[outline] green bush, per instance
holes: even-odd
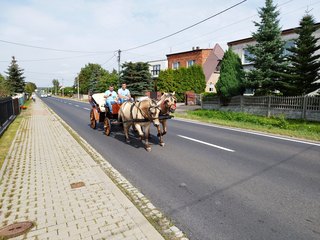
[[[217,93],[208,92],[204,92],[202,95],[202,98],[205,102],[206,100],[210,100],[218,95],[217,94]]]

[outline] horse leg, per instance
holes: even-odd
[[[130,143],[130,141],[129,137],[128,132],[130,125],[131,124],[125,124],[124,122],[123,127],[124,131],[127,144],[128,143]]]
[[[161,128],[159,124],[156,128],[157,128],[158,134],[157,135],[159,139],[159,142],[160,146],[164,146],[165,145],[163,141],[163,136],[162,138],[163,134],[161,132]]]
[[[141,128],[140,124],[134,124],[135,127],[139,135],[140,140],[142,141],[144,138],[144,134],[142,130],[142,126]]]
[[[162,135],[165,135],[167,132],[167,127],[166,120],[163,120],[162,122],[162,126],[163,130]]]
[[[145,149],[149,152],[151,151],[151,147],[149,143],[149,142],[148,138],[149,140],[150,130],[150,125],[149,123],[146,127],[145,125]]]

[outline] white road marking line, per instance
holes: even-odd
[[[83,108],[83,109],[91,111],[90,110],[92,109],[87,108]]]
[[[69,102],[68,104],[71,105],[73,104]],[[65,103],[66,103],[66,102],[65,101]]]
[[[77,107],[79,107],[79,105],[74,105]]]
[[[203,141],[188,137],[181,135],[176,135],[178,136],[182,138],[183,138],[193,141],[204,144],[210,146],[221,149],[227,151],[231,152],[235,152],[234,150],[226,148],[216,145],[209,143]]]
[[[243,133],[256,135],[266,137],[288,141],[305,144],[317,146],[320,146],[320,144],[301,140],[293,139],[267,134],[256,132],[255,132],[252,130],[244,130],[233,128],[232,128],[221,126],[211,124],[203,123],[192,120],[190,120],[176,119],[178,118],[172,120],[196,124],[216,128],[224,129],[232,131],[241,132]]]

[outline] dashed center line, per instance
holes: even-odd
[[[87,108],[83,108],[83,109],[91,111],[90,110],[92,109]]]
[[[74,105],[77,107],[79,107],[79,105]]]
[[[176,135],[182,138],[190,140],[196,142],[207,145],[213,147],[227,151],[231,152],[235,152],[235,150],[230,149],[216,145],[209,143],[203,141],[188,137],[181,135]]]

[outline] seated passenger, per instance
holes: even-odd
[[[128,101],[132,101],[131,94],[130,96],[130,92],[126,87],[126,83],[122,83],[122,87],[119,89],[118,90],[118,94],[120,102],[121,103]]]
[[[112,113],[112,105],[117,103],[118,99],[118,95],[117,94],[114,90],[114,89],[113,85],[110,85],[109,88],[110,89],[106,91],[104,95],[104,98],[106,98],[106,104],[108,107],[111,113]]]

